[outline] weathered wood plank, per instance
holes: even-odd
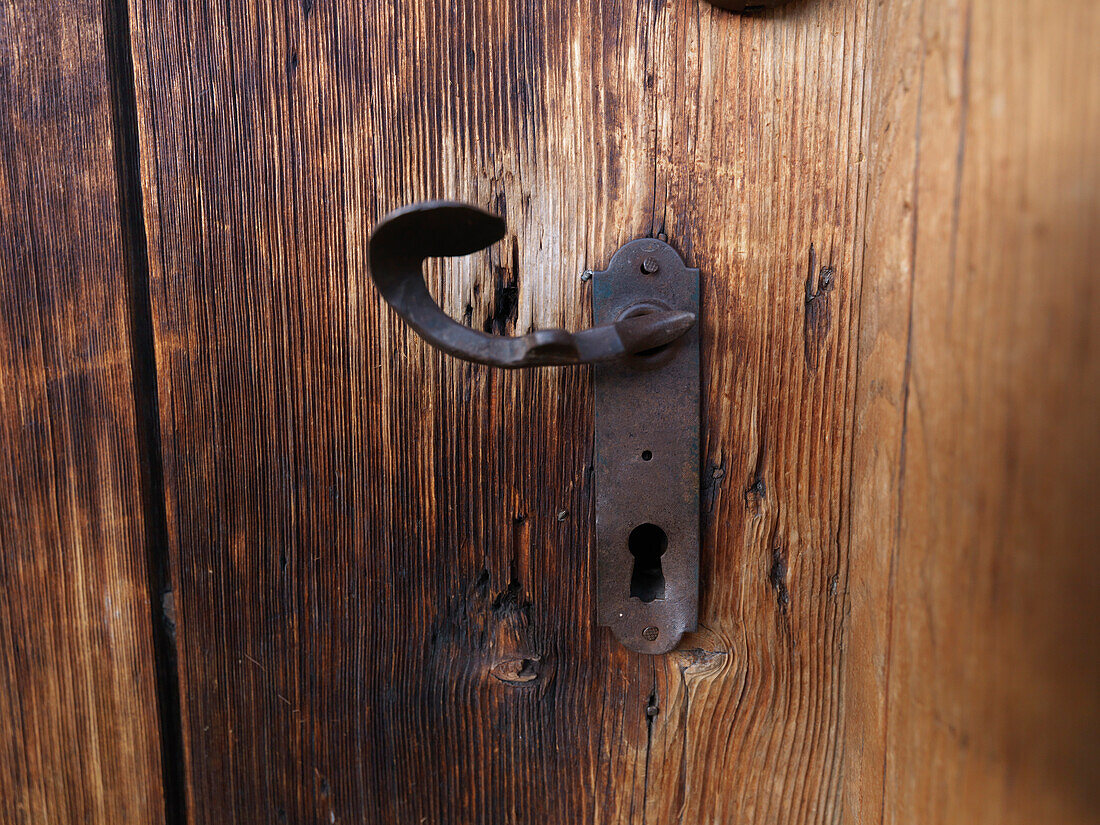
[[[1083,705],[1096,673],[1032,666],[1019,653],[1088,623],[1061,588],[1096,526],[1075,514],[1095,487],[1095,380],[1062,403],[1059,380],[1096,375],[1095,310],[1087,270],[1096,165],[1083,148],[1096,131],[1094,100],[1082,126],[1068,67],[1087,63],[1096,23],[1084,0],[1037,31],[1043,45],[1022,48],[1021,25],[991,0],[963,5],[814,0],[756,17],[735,17],[695,2],[270,5],[261,1],[227,6],[136,2],[133,19],[168,503],[178,598],[191,808],[197,822],[349,820],[392,822],[791,822],[905,820],[913,809],[938,822],[994,821],[1053,811],[1070,816],[1089,790],[1079,781],[1047,782],[1042,763],[1095,765],[1095,713]],[[456,197],[499,209],[514,233],[493,252],[431,269],[434,290],[451,314],[500,333],[589,323],[588,294],[578,275],[634,236],[663,232],[704,275],[704,510],[702,630],[668,658],[634,657],[591,626],[591,390],[587,372],[497,373],[434,354],[385,312],[366,277],[364,256],[370,223],[390,208],[426,197]],[[1021,304],[996,291],[1010,244],[1022,232]],[[975,580],[984,563],[1013,602],[975,601]],[[1028,504],[1025,467],[1055,489],[1050,512]],[[1014,604],[1032,602],[1043,624],[1019,649],[1008,642],[1028,632]],[[1076,193],[1074,222],[1042,182],[1050,175]],[[1065,454],[1039,451],[1044,425],[1066,425]],[[1063,81],[1061,106],[1043,104],[1035,77]],[[1036,274],[1049,254],[1066,274],[1055,291]],[[1035,546],[1047,532],[1062,539],[1035,576]],[[1022,744],[1048,722],[1058,737],[1032,754]],[[1068,703],[1081,725],[1074,733],[1045,700]],[[1008,170],[1014,200],[1002,201],[995,174]],[[1042,371],[1041,342],[1064,372]],[[1004,793],[995,806],[977,807],[996,784]],[[1003,125],[1009,98],[1021,120]]]
[[[704,547],[701,632],[685,653],[659,663],[662,711],[655,723],[650,763],[663,768],[647,797],[647,822],[817,822],[837,819],[843,792],[844,654],[851,630],[846,623],[849,549],[846,540],[856,313],[864,276],[862,263],[867,139],[863,101],[871,79],[867,56],[872,11],[862,2],[800,3],[760,18],[740,19],[685,3],[671,7],[660,88],[664,115],[658,138],[659,225],[688,250],[704,276]]]
[[[0,261],[0,711],[0,820],[9,823],[160,823],[164,815],[144,527],[132,384],[128,279],[119,212],[103,7],[98,2],[65,2],[57,6],[4,4],[0,9]]]
[[[900,5],[904,26],[883,30],[878,46],[894,56],[895,81],[880,83],[881,112],[873,121],[872,142],[877,146],[860,335],[853,515],[852,635],[866,627],[848,673],[860,726],[850,725],[848,753],[861,753],[860,776],[848,798],[850,819],[895,822],[1095,823],[1100,796],[1094,777],[1100,760],[1100,629],[1093,614],[1100,600],[1099,513],[1093,501],[1100,486],[1100,309],[1096,296],[1097,221],[1100,216],[1100,51],[1100,7],[1088,0],[1060,4],[975,2]]]
[[[651,225],[653,95],[644,77],[653,10],[531,4],[195,5],[135,3],[132,28],[139,95],[170,533],[174,547],[191,810],[196,822],[306,821],[365,817],[382,822],[624,819],[643,810],[650,663],[625,653],[591,627],[591,389],[588,371],[503,374],[446,360],[413,338],[379,303],[364,268],[370,222],[393,207],[431,195],[489,204],[507,215],[514,234],[493,253],[434,270],[435,287],[450,313],[499,332],[555,323],[574,328],[591,320],[581,272]]]

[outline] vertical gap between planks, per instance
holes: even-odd
[[[171,572],[169,558],[157,390],[157,371],[150,300],[148,254],[140,174],[136,94],[131,56],[128,0],[103,0],[106,63],[111,93],[113,146],[124,260],[128,279],[131,369],[145,536],[145,561],[154,655],[165,825],[184,825],[187,821],[185,770]]]

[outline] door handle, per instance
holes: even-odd
[[[520,337],[493,336],[470,328],[447,316],[428,292],[421,265],[426,258],[468,255],[501,240],[507,227],[501,218],[474,206],[448,201],[432,201],[404,207],[381,219],[368,241],[370,274],[382,297],[409,326],[431,345],[464,360],[506,368],[594,364],[594,482],[596,498],[595,618],[599,625],[610,627],[625,646],[643,653],[664,653],[674,648],[684,633],[696,628],[698,601],[699,505],[699,270],[688,267],[665,240],[639,237],[614,252],[606,270],[590,272],[592,310],[597,326],[573,334],[560,329],[539,330]]]
[[[667,345],[687,332],[697,321],[693,312],[655,309],[574,333],[559,329],[545,329],[514,337],[491,335],[467,327],[446,315],[429,293],[423,277],[422,264],[426,258],[464,256],[490,246],[504,237],[507,228],[503,219],[474,206],[450,201],[430,201],[405,207],[386,215],[375,228],[369,241],[369,266],[372,279],[386,302],[418,334],[431,345],[457,358],[503,368],[556,366],[614,361]]]

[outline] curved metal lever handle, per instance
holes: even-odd
[[[539,330],[520,337],[495,336],[472,329],[448,317],[431,296],[423,279],[422,263],[425,258],[469,255],[502,239],[507,229],[503,219],[476,207],[451,201],[430,201],[402,208],[385,216],[373,230],[369,244],[369,265],[372,279],[385,300],[429,344],[462,359],[505,368],[564,365],[601,362],[621,358],[670,343],[692,327],[696,320],[694,313],[679,311],[657,311],[574,333],[558,329]]]

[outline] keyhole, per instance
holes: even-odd
[[[630,596],[639,598],[645,604],[665,597],[665,582],[661,564],[661,557],[667,549],[667,535],[659,526],[649,523],[643,523],[632,530],[628,539],[628,547],[634,559]]]

